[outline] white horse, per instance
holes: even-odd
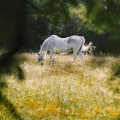
[[[82,36],[80,36],[74,35],[69,37],[63,38],[61,38],[56,35],[52,35],[45,40],[40,48],[40,50],[38,54],[38,61],[41,61],[46,59],[46,52],[49,51],[50,51],[50,61],[53,61],[54,64],[54,54],[56,50],[59,53],[67,53],[71,51],[73,51],[74,59],[74,61],[77,57],[78,54],[81,58],[81,65],[83,64],[83,60],[82,47],[83,49],[83,50],[87,50],[91,47],[92,43],[90,42],[88,46],[84,46],[85,40],[86,39]]]

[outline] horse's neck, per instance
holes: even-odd
[[[43,46],[41,46],[40,51],[41,52],[43,52]]]

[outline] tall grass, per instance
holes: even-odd
[[[41,64],[37,62],[37,54],[31,54],[25,53],[18,56],[23,56],[27,59],[20,64],[24,72],[25,80],[21,82],[17,80],[17,76],[13,75],[7,75],[0,79],[6,80],[7,86],[1,90],[4,95],[12,104],[23,120],[115,120],[120,119],[120,95],[119,91],[120,89],[119,82],[120,80],[119,75],[115,76],[115,70],[120,71],[114,66],[119,64],[119,58],[107,57],[97,57],[85,55],[85,66],[80,66],[79,58],[73,63],[71,55],[56,55],[55,66],[49,65],[48,61]],[[13,120],[14,113],[10,113],[3,103],[0,103],[0,120]],[[118,93],[114,92],[116,88],[117,84]]]

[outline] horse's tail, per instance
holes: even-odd
[[[79,49],[77,53],[77,55],[82,48],[85,42],[85,41],[84,37],[80,37],[82,40],[82,44]]]

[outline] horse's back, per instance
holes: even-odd
[[[69,42],[71,46],[74,46],[74,48],[82,46],[85,42],[85,40],[83,36],[80,36],[74,35],[70,37]]]
[[[71,41],[75,42],[76,41],[80,41],[78,42],[82,41],[85,42],[85,38],[82,36],[80,36],[74,35],[70,37],[71,39]]]
[[[56,47],[56,48],[65,49],[69,49],[78,47],[82,46],[83,43],[84,45],[85,40],[83,36],[79,36],[75,35],[68,37],[62,38],[56,35],[52,35],[46,39],[43,43],[42,45],[42,49],[43,51],[47,50],[45,51],[50,50]]]

